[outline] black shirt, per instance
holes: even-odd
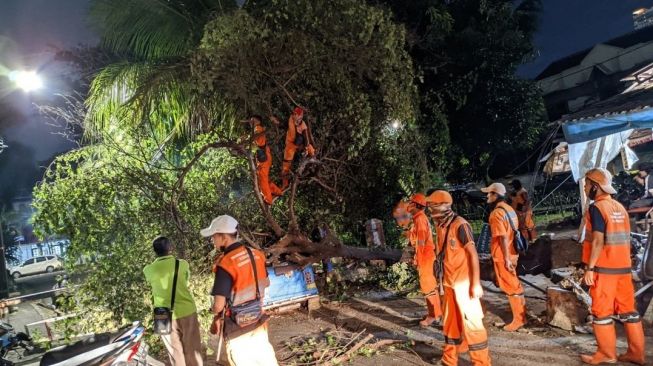
[[[224,296],[228,300],[230,299],[232,286],[233,286],[233,279],[229,273],[222,267],[218,266],[215,275],[213,287],[210,295],[217,296]],[[244,244],[237,242],[228,246],[225,250],[225,254],[226,254],[242,246]]]
[[[592,230],[594,233],[595,231],[605,233],[606,227],[606,223],[599,209],[595,205],[591,205],[589,209],[590,218]]]
[[[231,289],[233,285],[233,279],[229,273],[223,268],[218,266],[215,275],[213,287],[210,295],[217,296],[223,296],[227,299],[229,299],[231,294]]]

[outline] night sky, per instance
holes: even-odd
[[[541,15],[539,32],[535,38],[535,43],[539,56],[532,62],[522,66],[518,72],[522,76],[533,78],[549,64],[556,60],[599,43],[624,34],[634,30],[632,18],[632,10],[643,7],[653,7],[653,0],[542,0],[544,9]]]
[[[16,67],[21,64],[41,66],[51,75],[53,66],[48,63],[53,47],[70,47],[81,43],[92,44],[97,42],[97,37],[89,28],[86,17],[89,0],[0,0],[0,64]],[[632,31],[632,11],[637,8],[653,6],[653,0],[543,0],[544,6],[539,32],[535,40],[539,56],[532,62],[518,69],[521,76],[534,77],[552,61],[591,46],[596,43]],[[55,152],[71,148],[69,143],[51,134],[53,128],[45,127],[43,122],[30,107],[35,98],[45,98],[52,94],[63,91],[56,81],[50,81],[40,95],[28,97],[17,91],[4,100],[16,105],[25,112],[13,128],[0,132],[5,138],[17,140],[34,148],[38,160],[46,159]]]

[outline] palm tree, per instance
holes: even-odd
[[[144,128],[162,142],[181,137],[187,137],[207,131],[213,127],[213,121],[223,119],[227,106],[218,100],[205,98],[194,91],[188,82],[190,74],[190,55],[199,43],[206,22],[216,15],[238,9],[235,0],[94,0],[91,5],[90,16],[100,35],[102,45],[117,55],[120,60],[102,69],[93,80],[87,101],[88,112],[85,123],[87,137],[100,136],[105,132],[115,131],[116,127]]]

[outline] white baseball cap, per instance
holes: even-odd
[[[200,233],[203,237],[210,237],[218,233],[233,234],[237,233],[238,222],[232,217],[228,215],[221,215],[212,220],[211,224],[206,228],[201,230]]]
[[[481,191],[485,193],[491,193],[489,192],[495,193],[501,196],[505,196],[507,191],[506,190],[505,186],[501,183],[494,183],[485,188],[482,188]]]

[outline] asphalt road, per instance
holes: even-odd
[[[25,276],[13,281],[15,288],[10,291],[10,298],[34,294],[45,291],[52,290],[54,285],[56,285],[56,277],[66,273],[63,271],[58,271],[51,273],[47,273]],[[47,294],[43,294],[34,298],[37,299],[52,296]]]

